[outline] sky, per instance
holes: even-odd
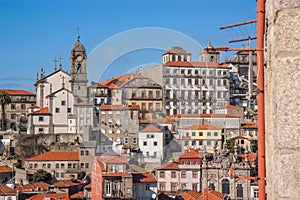
[[[197,55],[209,40],[214,46],[229,46],[228,41],[255,35],[256,24],[247,25],[242,27],[224,30],[219,30],[220,26],[256,19],[256,0],[250,0],[128,0],[4,0],[0,0],[0,85],[0,89],[22,89],[35,92],[34,85],[37,73],[43,67],[47,74],[52,73],[54,66],[53,59],[61,56],[64,70],[69,71],[70,65],[69,58],[72,47],[76,41],[79,32],[81,42],[85,46],[88,57],[88,81],[98,82],[136,69],[140,67],[146,68],[161,63],[161,56],[165,50],[174,46],[180,46],[193,54],[192,61],[198,61]],[[220,58],[224,59],[232,57],[232,53],[224,52]],[[231,47],[242,47],[243,43],[230,44]]]

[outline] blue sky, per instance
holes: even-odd
[[[196,61],[198,51],[179,41],[177,36],[166,42],[166,36],[159,39],[163,45],[157,48],[142,48],[145,44],[139,41],[141,46],[135,50],[124,52],[109,61],[109,66],[105,66],[101,61],[97,62],[103,55],[97,54],[95,48],[102,48],[106,44],[105,52],[113,55],[121,49],[133,45],[136,49],[132,41],[138,38],[149,44],[158,37],[145,30],[143,34],[132,35],[127,38],[117,37],[133,29],[149,30],[142,28],[149,27],[167,30],[171,33],[182,34],[204,47],[209,39],[213,45],[220,46],[228,45],[228,40],[255,35],[255,25],[229,30],[219,30],[220,26],[256,19],[256,0],[216,0],[212,1],[200,0],[160,0],[103,0],[99,1],[85,0],[0,0],[0,57],[1,61],[0,88],[21,89],[34,91],[35,75],[43,66],[47,75],[53,71],[53,59],[63,56],[63,69],[69,70],[69,57],[72,46],[76,42],[77,28],[79,28],[81,42],[85,45],[89,59],[88,67],[91,75],[97,72],[97,76],[87,75],[93,81],[101,80],[127,72],[140,66],[148,66],[160,63],[162,54],[168,45],[173,46],[180,45],[194,55],[193,60]],[[231,57],[231,53],[223,53],[222,58]],[[241,42],[234,46],[241,47]],[[156,45],[160,41],[153,41]]]

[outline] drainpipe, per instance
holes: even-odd
[[[266,200],[266,177],[265,154],[265,130],[264,99],[264,42],[265,8],[265,0],[257,0],[257,50],[258,48],[257,55],[257,77],[258,93],[257,97],[258,109],[258,178],[259,196],[259,200]]]

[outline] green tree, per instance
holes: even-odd
[[[6,130],[5,117],[5,106],[11,103],[11,99],[9,95],[4,91],[2,91],[4,90],[0,91],[0,102],[2,110],[1,126],[3,132],[4,131]]]
[[[43,182],[50,183],[51,179],[51,174],[46,171],[42,169],[37,170],[35,173],[34,173],[32,178],[33,180],[33,182],[38,182],[42,181]]]

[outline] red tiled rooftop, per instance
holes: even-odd
[[[26,161],[77,161],[79,160],[78,153],[79,152],[46,152],[46,153],[30,158],[26,159]]]
[[[225,196],[225,195],[221,193],[214,190],[208,189],[209,188],[204,188],[204,190],[200,197],[197,198],[197,200],[222,200]]]
[[[194,125],[190,126],[184,129],[187,130],[220,130],[220,128],[216,126],[210,125]]]
[[[178,61],[170,61],[166,63],[162,66],[175,66],[182,67],[180,66],[185,67],[211,67],[222,68],[226,68],[229,66],[227,65],[221,65],[216,63],[208,62],[194,62]]]
[[[35,114],[50,114],[49,111],[48,107],[44,107],[46,108],[43,108],[32,113]]]
[[[201,195],[201,194],[195,191],[189,190],[187,191],[186,191],[178,195],[180,196],[185,200],[197,200]]]
[[[197,159],[202,158],[202,154],[201,156],[199,150],[190,150],[190,151],[180,156],[179,159]]]
[[[150,173],[132,173],[133,178],[133,182],[139,182],[143,183],[141,182],[155,183],[157,181],[154,175]]]
[[[153,125],[150,125],[140,131],[141,132],[164,132],[162,130],[158,128]]]
[[[68,193],[55,193],[53,194],[38,194],[27,199],[28,200],[43,200],[47,199],[54,200],[60,199],[61,200],[70,200],[69,195],[68,197]]]
[[[178,170],[178,162],[172,162],[168,163],[158,168],[160,170]]]
[[[13,171],[11,167],[5,166],[0,166],[0,173],[5,173],[12,172]]]
[[[70,198],[73,199],[84,199],[84,191],[79,191],[79,192],[72,195],[71,196]]]
[[[3,91],[10,95],[36,95],[33,93],[28,91],[22,90],[15,90],[3,89],[5,90],[0,90],[0,92]]]
[[[32,106],[28,108],[32,109],[41,108],[39,106],[35,105]]]
[[[83,182],[79,180],[62,180],[57,182],[52,186],[59,187],[67,187],[79,185],[84,183]]]
[[[24,185],[18,185],[16,188],[17,190],[25,192],[28,191],[37,191],[38,187],[39,189],[39,191],[47,191],[49,186],[50,186],[50,185],[44,182],[35,182],[37,183],[32,183]]]
[[[106,164],[127,164],[127,158],[123,156],[108,156],[104,155],[103,157],[103,155],[98,157],[100,161]]]
[[[16,190],[13,189],[5,185],[2,185],[1,183],[0,188],[0,196],[3,196],[12,195],[16,194]]]

